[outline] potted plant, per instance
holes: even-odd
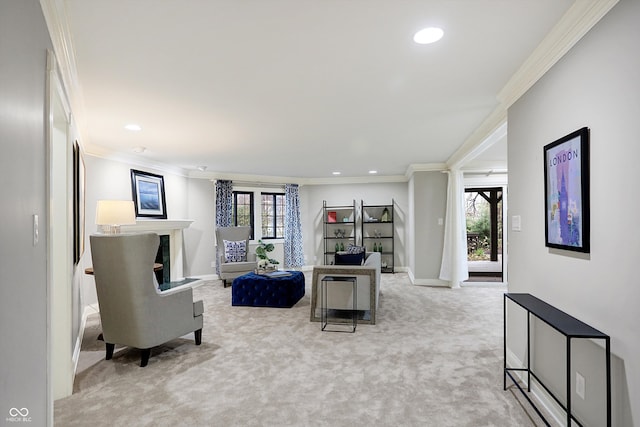
[[[275,265],[279,264],[279,261],[275,259],[269,257],[268,253],[274,250],[274,245],[270,243],[265,243],[261,240],[259,240],[255,252],[258,259],[258,268],[264,270],[271,269],[275,269]]]

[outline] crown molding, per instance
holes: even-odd
[[[504,108],[508,108],[516,101],[530,88],[580,40],[591,28],[617,4],[619,0],[581,0],[574,2],[560,20],[547,35],[499,93],[498,98]]]
[[[437,172],[446,171],[448,168],[446,163],[429,163],[427,164],[410,164],[407,169],[405,173],[405,181],[407,181],[412,177],[414,173],[421,172]]]
[[[351,177],[337,177],[304,179],[304,185],[338,185],[361,184],[370,184],[393,183],[400,183],[407,182],[406,176],[396,175],[390,175],[388,176],[373,176]]]
[[[40,0],[41,7],[53,46],[53,50],[56,58],[56,64],[60,74],[65,91],[73,113],[79,138],[85,142],[88,135],[85,118],[84,99],[80,83],[78,78],[74,50],[65,7],[64,0]]]
[[[149,160],[140,155],[128,154],[118,151],[108,149],[104,147],[95,145],[85,145],[83,155],[89,156],[122,163],[126,163],[133,166],[145,169],[150,169],[163,172],[171,173],[180,176],[189,177],[189,171],[177,166]]]
[[[506,135],[507,121],[507,109],[500,105],[493,110],[493,111],[471,135],[446,162],[447,168],[452,169],[459,169],[492,145],[499,139],[498,137],[503,130]]]
[[[474,162],[471,164],[465,166],[460,169],[465,175],[483,175],[504,174],[508,173],[508,168],[506,162],[498,161],[484,161],[480,162]]]
[[[497,98],[500,103],[484,121],[446,162],[449,168],[460,168],[474,158],[491,145],[487,140],[507,122],[507,110],[555,64],[598,22],[617,4],[619,0],[577,0],[572,5],[506,84],[498,94]]]
[[[404,182],[408,180],[403,176],[394,175],[390,176],[343,177],[315,178],[288,177],[284,176],[253,175],[236,173],[221,173],[202,171],[189,171],[188,175],[190,178],[207,179],[212,181],[219,180],[228,180],[249,185],[260,185],[271,184],[275,185],[290,184],[297,184],[301,186],[322,185],[337,185],[360,184],[385,183]]]
[[[314,178],[260,176],[232,174],[217,174],[195,171],[190,171],[170,165],[148,162],[138,156],[129,156],[98,149],[94,146],[86,150],[87,154],[108,159],[118,160],[146,167],[168,171],[189,177],[207,179],[239,179],[243,181],[251,181],[271,183],[295,183],[302,185],[352,184],[408,181],[415,172],[428,171],[438,171],[454,168],[460,168],[490,146],[490,138],[507,121],[507,109],[529,89],[556,63],[604,16],[617,4],[619,0],[577,0],[573,4],[498,94],[497,98],[500,104],[444,164],[411,164],[403,176],[382,176]],[[75,120],[79,137],[85,147],[90,147],[90,133],[86,126],[84,100],[78,77],[72,40],[66,13],[65,0],[39,0],[49,32],[63,83]]]

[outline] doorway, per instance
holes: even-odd
[[[490,188],[465,188],[465,201],[467,244],[467,256],[469,271],[469,282],[502,282],[504,269],[503,258],[503,187],[492,187]]]

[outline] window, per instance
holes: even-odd
[[[237,191],[233,191],[233,226],[251,226],[251,234],[250,239],[254,240],[254,222],[253,199],[253,192]]]
[[[285,203],[285,195],[282,193],[261,193],[261,212],[262,234],[262,239],[277,239],[284,238]]]
[[[265,192],[260,193],[260,198],[254,200],[254,194],[259,194],[247,188],[245,191],[233,191],[233,226],[251,226],[251,240],[262,239],[280,239],[284,238],[285,205],[285,193]],[[256,212],[260,209],[260,216],[256,217]]]

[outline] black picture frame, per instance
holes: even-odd
[[[583,127],[545,146],[543,150],[544,168],[545,214],[545,246],[565,250],[586,253],[590,253],[590,238],[589,159],[589,140],[590,133],[588,127]]]
[[[131,169],[131,173],[132,195],[134,203],[136,216],[138,218],[146,218],[167,219],[165,191],[163,176],[138,170]]]
[[[85,203],[86,181],[86,174],[84,160],[81,148],[77,140],[73,145],[73,248],[74,264],[78,264],[84,252],[85,246]]]

